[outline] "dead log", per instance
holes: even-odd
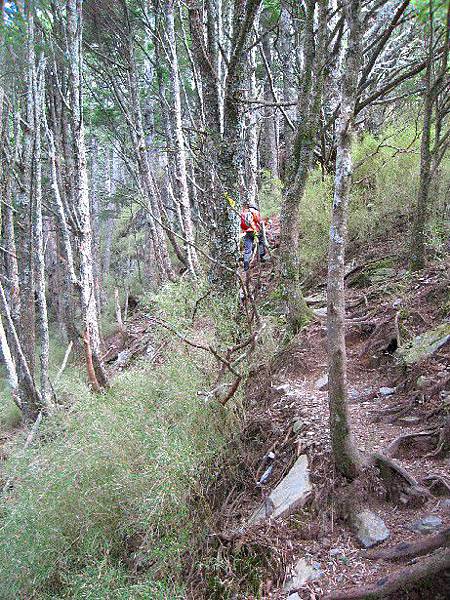
[[[432,554],[419,562],[410,565],[379,580],[375,584],[364,586],[356,586],[345,590],[332,592],[324,596],[323,600],[367,600],[383,598],[388,596],[407,591],[424,580],[436,575],[450,568],[450,548],[446,548]],[[392,596],[396,598],[399,596]]]
[[[402,542],[391,548],[379,550],[375,550],[367,552],[366,557],[372,560],[392,560],[409,559],[427,554],[442,547],[449,547],[450,543],[450,528],[447,528],[442,531],[415,542]]]

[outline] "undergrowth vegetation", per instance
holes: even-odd
[[[402,125],[397,123],[382,131],[378,137],[367,132],[356,142],[353,149],[354,173],[348,224],[350,244],[361,245],[382,238],[389,232],[396,232],[405,248],[409,242],[408,233],[418,192],[419,154],[420,140],[417,135],[416,127],[410,124]],[[301,262],[304,276],[310,275],[322,265],[327,254],[333,192],[333,174],[324,174],[317,168],[310,174],[305,195],[301,204],[301,240],[300,244]],[[450,177],[450,158],[448,154],[443,161],[439,172],[435,177],[430,199],[431,213],[427,235],[427,243],[430,251],[439,254],[449,233],[442,215],[446,208]],[[271,181],[264,175],[260,196],[262,214],[270,216],[278,212],[281,204],[281,184],[277,180]]]
[[[45,421],[38,442],[24,454],[20,449],[24,439],[17,439],[17,451],[8,462],[6,476],[14,475],[14,486],[5,497],[0,534],[0,558],[2,565],[0,597],[8,599],[30,594],[39,598],[128,598],[182,598],[183,594],[178,585],[185,555],[190,552],[193,536],[204,527],[192,512],[190,497],[200,473],[223,446],[230,418],[218,404],[207,402],[197,393],[211,384],[211,364],[188,351],[185,345],[175,337],[161,333],[159,341],[166,342],[164,359],[156,366],[143,359],[130,370],[118,375],[105,395],[92,395],[84,381],[84,376],[73,366],[62,376],[57,392],[67,403],[66,408]],[[179,326],[191,319],[193,291],[180,284],[150,299],[150,305]],[[212,322],[215,303],[209,303],[198,310],[203,323]],[[214,334],[206,326],[197,334],[203,339]]]

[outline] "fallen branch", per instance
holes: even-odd
[[[429,442],[435,443],[432,439],[436,437],[436,430],[427,430],[413,433],[403,434],[397,437],[385,450],[385,454],[390,457],[397,457],[405,447],[408,447],[412,450],[418,450],[420,445]]]
[[[72,349],[73,345],[73,341],[70,341],[70,342],[64,356],[64,358],[60,368],[54,380],[54,385],[56,385],[57,384],[65,369],[67,365],[68,359]]]
[[[421,561],[388,575],[371,585],[363,586],[358,586],[345,590],[332,592],[324,597],[323,600],[369,600],[383,598],[391,594],[395,594],[401,590],[402,593],[411,588],[425,579],[435,575],[450,568],[450,548],[445,548],[444,550],[434,553]]]
[[[391,560],[408,559],[424,555],[442,547],[448,547],[450,544],[450,527],[446,529],[416,542],[402,542],[391,548],[380,550],[369,551],[366,555],[370,560]]]

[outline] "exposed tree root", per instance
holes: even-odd
[[[450,496],[450,479],[443,476],[437,475],[429,475],[420,482],[429,489],[431,493],[435,496]]]
[[[398,325],[398,310],[390,311],[389,315],[378,323],[361,352],[359,357],[362,358],[369,354],[374,355],[384,352],[393,353],[400,344],[400,337]]]
[[[405,454],[405,451],[425,451],[436,444],[436,438],[437,434],[436,430],[430,430],[412,433],[404,434],[399,436],[386,448],[385,452],[386,456],[393,458]]]
[[[447,417],[444,423],[440,429],[435,431],[435,435],[438,435],[438,439],[436,447],[432,451],[425,455],[425,458],[431,457],[435,458],[437,457],[444,456],[450,452],[450,417]]]
[[[450,547],[436,552],[417,563],[410,565],[379,580],[375,584],[366,586],[358,586],[340,591],[335,591],[325,596],[322,600],[366,600],[382,598],[400,591],[404,592],[419,583],[424,579],[428,578],[450,568]]]
[[[380,453],[376,453],[372,455],[372,462],[379,470],[381,476],[386,486],[388,494],[388,499],[396,503],[412,506],[421,506],[430,496],[429,491],[418,483],[403,467],[388,457]]]
[[[442,547],[449,547],[450,543],[450,527],[442,531],[415,542],[403,542],[391,548],[379,550],[369,551],[366,556],[372,560],[376,560],[380,559],[387,560],[409,559],[415,557],[422,556]]]

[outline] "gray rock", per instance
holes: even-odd
[[[286,383],[287,384],[282,384],[275,386],[273,386],[273,389],[284,394],[286,394],[288,393],[290,389],[290,385]]]
[[[442,347],[450,342],[450,322],[445,322],[437,327],[418,336],[406,344],[398,348],[397,353],[406,365],[411,365],[417,363],[433,354]]]
[[[386,540],[391,535],[383,520],[373,512],[367,509],[364,509],[352,515],[352,523],[355,530],[356,537],[363,547],[368,548],[372,547]]]
[[[127,365],[130,360],[131,356],[131,354],[129,350],[124,350],[120,352],[119,351],[116,361],[116,366],[121,367]]]
[[[413,531],[426,534],[436,532],[441,528],[442,524],[442,519],[436,516],[432,515],[427,515],[427,516],[411,524],[409,528]]]
[[[389,387],[381,387],[379,388],[379,392],[382,396],[386,397],[394,394],[395,392],[395,388]]]
[[[327,315],[327,308],[325,307],[321,308],[317,308],[313,309],[313,313],[318,317],[326,317]]]
[[[288,597],[288,600],[301,600],[301,599],[298,593],[296,591],[294,594],[290,594]]]
[[[301,558],[292,569],[286,580],[284,587],[284,591],[287,592],[297,590],[309,582],[317,579],[324,575],[320,569],[320,565],[317,563],[310,564],[305,558]]]
[[[323,376],[318,379],[315,383],[315,387],[320,391],[326,391],[328,388],[328,374],[324,374]]]
[[[302,429],[303,425],[303,420],[299,418],[295,418],[293,424],[293,433],[297,433]]]
[[[444,499],[440,501],[440,505],[446,512],[450,512],[450,499]]]
[[[150,342],[146,348],[145,353],[147,357],[149,357],[153,358],[154,355],[156,351],[155,345],[154,347]]]
[[[419,376],[416,382],[416,386],[420,389],[424,389],[427,385],[429,385],[431,381],[430,378],[428,378],[422,375],[423,376]]]
[[[300,507],[304,506],[310,496],[312,490],[312,486],[310,482],[307,456],[303,454],[297,460],[287,475],[276,487],[261,506],[255,512],[250,519],[250,525],[269,517],[276,518],[285,516],[290,514]]]

